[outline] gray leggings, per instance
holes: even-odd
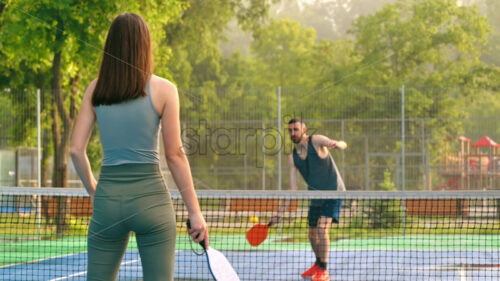
[[[116,280],[122,258],[125,252],[131,231],[135,232],[143,270],[143,277],[145,281],[173,281],[173,275],[175,252],[176,224],[174,211],[171,198],[157,165],[153,164],[126,164],[115,166],[103,166],[95,196],[93,213],[89,228],[88,239],[88,267],[87,280]]]

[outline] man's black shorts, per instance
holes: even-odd
[[[333,223],[338,223],[339,221],[340,214],[342,203],[342,199],[313,199],[309,208],[308,221],[310,227],[317,227],[318,220],[321,216],[332,218]]]

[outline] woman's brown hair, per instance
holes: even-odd
[[[92,98],[92,102],[93,106],[114,104],[144,96],[146,96],[145,90],[147,81],[152,72],[153,67],[151,41],[149,29],[146,23],[139,15],[131,13],[125,13],[116,17],[109,28],[102,59],[97,83]]]

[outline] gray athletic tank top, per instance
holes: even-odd
[[[147,97],[141,97],[116,104],[108,105],[100,105],[95,107],[95,111],[104,155],[102,163],[103,166],[110,166],[135,163],[154,164],[159,164],[158,137],[160,117],[154,108],[148,83],[146,87]]]

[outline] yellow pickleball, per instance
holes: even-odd
[[[250,222],[253,223],[258,223],[259,222],[259,218],[255,216],[251,216],[249,219]]]

